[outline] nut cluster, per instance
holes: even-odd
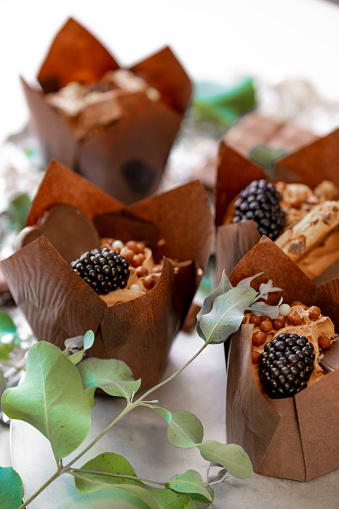
[[[321,309],[317,306],[312,306],[308,307],[299,301],[294,301],[291,305],[283,304],[280,307],[280,313],[278,317],[272,320],[266,316],[257,316],[250,313],[246,313],[247,316],[244,318],[243,323],[248,323],[253,324],[256,328],[252,334],[252,343],[254,347],[263,347],[272,337],[276,332],[288,326],[300,326],[303,322],[303,317],[299,310],[295,306],[299,306],[307,313],[309,320],[317,320],[321,315]],[[325,349],[329,347],[331,343],[330,337],[325,336],[320,336],[318,339],[319,348]],[[260,352],[255,349],[252,349],[252,360],[253,364],[258,363],[260,356]]]
[[[144,242],[142,242],[131,240],[125,243],[119,240],[114,240],[110,238],[102,239],[102,246],[112,249],[124,257],[135,270],[136,275],[140,280],[143,286],[147,291],[153,288],[160,276],[162,268],[161,265],[154,265],[150,271],[149,271],[147,267],[143,265],[146,258],[145,249],[146,251],[146,246]]]

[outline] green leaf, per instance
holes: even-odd
[[[214,492],[212,488],[210,487],[206,487],[206,488],[209,493],[210,499],[207,499],[207,498],[199,494],[190,494],[190,496],[193,501],[195,509],[204,509],[210,506],[211,504],[210,500],[211,498],[213,502],[214,498]]]
[[[11,228],[18,232],[25,227],[26,220],[31,203],[31,199],[27,193],[23,193],[18,195],[11,201],[7,210],[9,220]]]
[[[95,336],[93,331],[91,330],[89,330],[85,333],[84,338],[84,350],[87,350],[91,348],[94,342]]]
[[[234,444],[222,444],[216,441],[207,441],[198,445],[201,455],[205,460],[220,464],[227,469],[230,475],[243,479],[249,477],[254,473],[250,459],[241,446]]]
[[[111,396],[123,397],[129,400],[134,392],[135,392],[140,388],[141,380],[135,381],[131,370],[123,361],[112,359],[104,359],[90,358],[82,362],[78,367],[85,391],[89,387],[95,388],[99,387]]]
[[[167,433],[168,440],[175,446],[185,448],[191,448],[202,442],[203,438],[203,427],[199,419],[192,413],[185,411],[177,411],[171,412],[163,408],[152,406],[151,408],[167,421],[169,425]]]
[[[11,467],[4,468],[0,467],[0,507],[4,509],[17,509],[22,503],[23,491],[23,487],[21,479],[18,473]]]
[[[84,336],[78,336],[74,338],[70,338],[65,341],[66,347],[63,353],[67,356],[70,361],[75,365],[82,361],[86,350],[90,348],[93,344],[95,338],[93,330],[88,330]],[[73,346],[76,348],[79,340],[83,344],[84,348],[70,355],[68,354],[74,350]],[[75,342],[72,344],[72,340]]]
[[[119,491],[123,494],[129,494],[136,498],[136,507],[144,507],[144,504],[152,509],[158,509],[158,505],[154,497],[137,477],[135,472],[131,465],[123,456],[113,453],[103,453],[84,464],[82,470],[91,470],[94,472],[72,471],[71,472],[75,479],[75,485],[78,490],[83,493],[91,493],[99,490],[111,488]],[[123,475],[135,477],[135,480],[127,478],[117,477]]]
[[[233,288],[227,276],[224,271],[223,271],[220,283],[218,287],[207,297],[204,299],[202,307],[200,311],[197,316],[198,323],[197,325],[197,329],[199,336],[203,338],[202,331],[201,332],[199,321],[201,316],[205,315],[211,312],[215,298],[225,293]]]
[[[88,434],[91,423],[91,413],[78,370],[56,346],[45,342],[39,342],[31,347],[28,354],[25,379],[21,384],[14,388],[7,389],[4,393],[2,399],[2,406],[5,413],[12,419],[19,419],[27,422],[40,431],[50,442],[56,461],[69,455],[81,444]]]
[[[193,470],[189,470],[184,473],[176,475],[171,478],[165,485],[175,491],[182,493],[187,493],[191,494],[193,493],[202,495],[209,500],[213,501],[203,482],[201,475],[197,472]]]
[[[7,313],[0,311],[0,336],[10,333],[16,333],[17,329],[12,319]]]
[[[263,145],[259,145],[261,146],[254,147],[249,154],[249,158],[257,164],[261,166],[268,171],[273,172],[274,170],[275,162],[279,159],[287,154],[287,151],[284,149],[273,149]]]
[[[158,504],[159,509],[194,509],[195,507],[191,498],[188,494],[178,493],[169,489],[165,489],[148,487],[148,490],[153,496],[156,500]]]
[[[75,365],[76,365],[80,362],[81,362],[84,356],[84,350],[82,350],[80,351],[75,353],[68,356],[67,358]]]
[[[6,361],[10,358],[10,354],[12,353],[16,346],[15,343],[15,341],[11,341],[10,343],[4,343],[0,342],[0,361]]]
[[[111,487],[114,485],[130,484],[139,486],[143,485],[138,479],[134,470],[128,461],[121,455],[113,453],[103,453],[92,459],[82,466],[81,469],[94,471],[99,473],[93,473],[74,471],[71,473],[74,475],[76,488],[83,493],[89,493]],[[117,477],[122,475],[125,475],[135,477],[135,480],[127,478]],[[114,475],[107,475],[105,474],[116,474]]]
[[[250,305],[258,293],[251,287],[235,287],[216,297],[213,301],[212,310],[198,317],[198,326],[197,330],[200,337],[211,343],[219,343],[223,342],[240,327],[245,311]]]

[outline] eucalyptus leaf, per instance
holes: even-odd
[[[78,370],[56,346],[46,342],[39,342],[30,348],[27,359],[26,374],[23,382],[15,388],[10,388],[5,391],[2,398],[2,407],[7,416],[13,419],[19,419],[27,422],[37,429],[50,441],[54,456],[57,462],[71,453],[81,444],[88,434],[91,423],[91,413]]]
[[[78,367],[85,391],[88,387],[99,387],[111,396],[123,397],[129,400],[134,393],[140,388],[141,380],[134,380],[132,372],[128,366],[123,361],[112,359],[103,359],[91,358],[83,361]]]
[[[92,473],[77,470],[71,472],[75,479],[75,487],[82,493],[88,494],[103,489],[113,488],[119,491],[123,494],[126,493],[136,498],[136,507],[144,507],[144,505],[152,509],[159,509],[156,500],[143,483],[136,478],[135,480],[116,476],[108,474],[126,475],[136,477],[135,471],[127,460],[123,456],[113,453],[103,453],[89,461],[81,468],[84,470],[92,470]]]
[[[80,350],[82,351],[76,352],[72,354],[67,357],[74,365],[76,365],[80,362],[81,362],[84,356],[84,350]]]
[[[229,474],[242,479],[249,477],[254,473],[250,459],[241,446],[234,444],[222,444],[216,441],[207,441],[198,445],[201,455],[205,460],[220,464],[228,470]]]
[[[83,335],[79,335],[71,338],[67,338],[64,342],[64,344],[66,348],[66,350],[75,350],[83,347],[84,345],[84,337]]]
[[[156,500],[158,504],[159,509],[195,509],[194,503],[191,498],[188,494],[179,493],[171,490],[172,489],[165,489],[148,487],[148,490],[153,496]]]
[[[271,279],[266,283],[262,283],[259,287],[260,298],[266,299],[268,298],[268,294],[271,293],[276,292],[280,292],[284,290],[282,288],[276,287],[273,286],[273,282]]]
[[[233,333],[239,329],[244,316],[244,311],[249,308],[257,294],[253,288],[245,286],[233,288],[215,298],[213,302],[212,310],[208,313],[203,315],[198,318],[198,333],[204,340],[212,343],[219,343],[223,342]]]
[[[107,452],[109,453],[103,453],[90,460],[80,468],[83,470],[90,470],[94,472],[90,473],[77,470],[71,472],[75,479],[75,485],[78,490],[83,493],[89,493],[111,487],[115,485],[131,484],[132,485],[142,486],[142,483],[138,479],[134,470],[128,461],[122,456],[118,454]],[[124,475],[135,477],[135,480],[121,477],[118,477]],[[106,475],[108,474],[116,474],[114,475]]]
[[[16,230],[18,232],[22,230],[25,226],[26,220],[31,203],[31,199],[27,193],[22,193],[14,197],[10,203],[7,210],[9,221],[12,229]]]
[[[274,306],[269,305],[262,301],[259,301],[252,304],[249,308],[253,313],[254,314],[261,316],[267,316],[271,319],[274,319],[278,317],[279,313],[279,306],[281,304],[282,300],[281,298],[278,304],[278,305]]]
[[[166,483],[166,486],[177,492],[184,493],[192,494],[193,493],[203,495],[207,499],[212,502],[213,498],[208,491],[205,486],[201,476],[199,473],[193,470],[189,470],[184,473],[176,475],[171,478],[169,482]]]
[[[171,412],[163,408],[154,406],[150,407],[168,422],[168,426],[167,435],[169,442],[178,447],[187,448],[195,447],[197,444],[202,442],[203,438],[203,427],[199,419],[192,413],[185,411],[177,411]]]
[[[10,354],[12,353],[16,346],[14,340],[13,342],[7,343],[1,343],[0,341],[0,361],[6,361],[10,358]]]
[[[227,276],[224,271],[223,271],[220,283],[218,287],[207,297],[205,298],[201,309],[197,316],[198,323],[197,324],[197,329],[199,336],[203,338],[202,332],[200,331],[200,327],[199,323],[200,317],[207,314],[211,312],[215,298],[225,293],[233,288]]]
[[[245,286],[249,287],[251,286],[251,282],[258,277],[264,273],[262,272],[255,274],[254,276],[242,279],[237,285],[237,287],[240,287]]]
[[[85,389],[85,393],[90,407],[94,407],[96,404],[95,399],[95,395],[96,387],[86,387]]]
[[[23,492],[23,488],[22,481],[18,473],[11,467],[4,468],[0,467],[0,507],[4,509],[17,509],[22,503]]]
[[[95,337],[94,332],[91,330],[89,330],[85,333],[83,342],[84,344],[84,350],[86,350],[90,349],[93,345]]]
[[[209,499],[200,494],[190,494],[190,496],[194,504],[195,509],[204,509],[210,506],[211,504],[210,499],[214,500],[214,492],[212,488],[210,487],[206,487],[207,490],[209,494]]]
[[[0,336],[10,333],[16,333],[17,329],[11,317],[6,313],[2,311],[0,311]]]

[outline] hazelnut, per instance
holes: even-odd
[[[155,280],[153,276],[152,275],[148,275],[142,280],[144,287],[148,290],[152,289],[155,285]]]
[[[269,332],[272,328],[273,327],[272,322],[272,321],[268,319],[264,319],[266,320],[261,321],[260,326],[261,331],[263,331],[265,333]]]
[[[252,336],[252,341],[253,345],[258,347],[263,345],[266,341],[266,334],[262,331],[256,331]]]
[[[291,325],[296,326],[301,324],[302,322],[302,318],[300,314],[296,311],[295,310],[291,311],[287,318]]]
[[[318,344],[320,348],[325,349],[329,348],[329,347],[331,343],[330,338],[329,338],[326,336],[321,336],[319,337],[318,338]]]
[[[319,307],[315,306],[310,306],[312,307],[308,308],[308,312],[309,318],[313,320],[317,319],[321,315],[321,311]]]
[[[155,273],[160,273],[162,271],[162,267],[159,263],[158,265],[154,265],[152,269],[151,270],[152,273],[157,274]]]
[[[296,300],[292,302],[291,304],[292,308],[294,306],[301,306],[305,305],[300,301]]]
[[[136,275],[139,277],[144,277],[148,275],[148,270],[147,268],[143,266],[140,266],[136,268]]]
[[[253,364],[257,364],[259,362],[260,358],[260,353],[258,351],[254,350],[252,350],[252,362]]]
[[[273,320],[273,326],[274,330],[278,330],[284,327],[285,325],[285,317],[279,317]]]
[[[134,254],[134,255],[131,261],[132,266],[135,267],[141,266],[144,260],[145,260],[145,256],[143,254],[139,253],[140,254]]]
[[[259,325],[261,322],[261,318],[260,316],[252,315],[250,318],[249,322],[252,324],[257,325]]]
[[[131,250],[135,253],[137,253],[137,246],[136,241],[131,240],[127,242],[126,242],[125,246]]]
[[[141,242],[137,242],[136,245],[136,250],[137,254],[142,253],[144,253],[145,249],[145,244]]]
[[[135,253],[132,250],[125,246],[126,247],[122,248],[120,253],[127,261],[131,262],[133,258]]]

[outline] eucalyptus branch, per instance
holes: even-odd
[[[56,473],[52,476],[21,506],[17,509],[24,509],[26,505],[31,502],[48,486],[57,478],[64,473],[70,473],[70,471],[83,470],[81,469],[71,469],[72,465],[82,457],[105,435],[126,415],[136,407],[144,405],[144,398],[148,396],[156,390],[168,383],[181,373],[185,368],[193,362],[202,351],[206,348],[209,343],[207,340],[196,354],[191,358],[178,370],[166,379],[144,393],[139,399],[132,403],[131,402],[127,402],[125,409],[94,439],[74,458],[67,464],[61,468],[58,469]],[[149,480],[153,484],[157,484],[154,482]],[[164,483],[160,483],[158,484],[164,485]]]
[[[82,469],[82,468],[79,469],[75,468],[71,468],[68,473],[72,474],[74,472],[90,473],[95,474],[105,475],[116,478],[130,479],[135,481],[137,480],[146,483],[155,485],[164,486],[169,483],[155,481],[146,479],[139,477],[128,475],[111,473],[100,471]]]
[[[81,468],[72,466],[79,460],[124,417],[137,407],[148,407],[163,417],[168,424],[167,438],[172,445],[186,448],[196,446],[204,460],[222,465],[228,474],[241,478],[249,477],[253,472],[250,460],[241,447],[234,444],[224,444],[211,440],[203,442],[203,426],[194,414],[182,410],[170,412],[164,408],[150,406],[158,401],[148,401],[150,395],[173,380],[199,356],[209,344],[222,343],[240,327],[245,309],[249,309],[257,293],[247,282],[241,287],[233,287],[224,273],[219,287],[206,299],[198,316],[197,332],[205,343],[183,366],[133,401],[136,393],[140,387],[140,380],[135,380],[130,369],[124,362],[117,360],[88,359],[82,362],[83,353],[93,345],[94,331],[88,331],[83,338],[84,350],[68,357],[59,348],[47,342],[38,342],[30,348],[27,360],[25,379],[18,387],[5,390],[2,399],[2,407],[9,418],[22,419],[35,427],[50,440],[53,453],[57,461],[57,471],[33,494],[22,505],[22,483],[18,474],[13,470],[17,477],[13,482],[18,500],[18,509],[23,509],[29,504],[56,479],[64,473],[74,475],[76,488],[86,494],[86,482],[96,483],[96,475],[107,475],[107,483],[97,489],[110,486],[109,478],[125,478],[163,487],[166,492],[164,496],[189,496],[197,493],[212,503],[211,486],[223,481],[228,475],[211,479],[205,483],[198,472],[191,470],[175,475],[166,483],[139,478],[127,460],[116,453],[103,453],[90,460]],[[110,395],[126,398],[126,406],[115,419],[65,465],[62,461],[79,448],[88,435],[91,423],[90,409],[95,391],[99,386]],[[139,485],[128,484],[118,487],[129,492],[134,488],[144,503],[143,492],[152,497],[157,497],[157,491],[163,493],[163,489],[153,488],[149,491]],[[54,402],[63,403],[63,396],[70,412],[63,414],[62,427]],[[5,486],[6,474],[0,470],[0,485]],[[62,429],[68,426],[68,440],[65,440]],[[122,460],[126,474],[118,474]],[[277,290],[271,285],[266,285],[262,291]],[[269,306],[265,305],[264,310],[273,313]]]
[[[196,354],[185,363],[181,368],[164,380],[152,388],[150,389],[139,398],[135,403],[135,404],[140,402],[142,403],[144,399],[155,391],[171,381],[172,380],[177,376],[197,358],[208,345],[211,341],[206,341]]]

